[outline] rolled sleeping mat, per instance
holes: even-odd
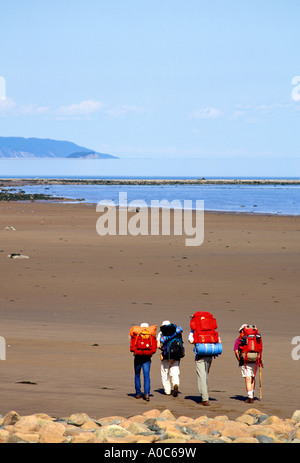
[[[196,355],[209,355],[216,356],[221,355],[223,350],[222,343],[197,343],[196,345],[195,343],[194,351]]]

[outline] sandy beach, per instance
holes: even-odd
[[[23,415],[40,412],[59,417],[82,411],[95,418],[114,415],[129,416],[154,408],[171,410],[175,416],[185,415],[189,417],[227,415],[230,419],[241,415],[249,406],[245,402],[245,386],[232,350],[241,323],[256,323],[262,333],[264,345],[263,400],[255,400],[253,406],[267,414],[289,419],[300,406],[300,362],[292,359],[292,338],[300,335],[300,290],[299,286],[300,266],[300,217],[205,213],[205,241],[200,247],[186,247],[183,236],[99,236],[96,231],[96,222],[99,216],[94,205],[41,202],[19,203],[0,202],[0,289],[1,335],[6,341],[6,360],[0,362],[1,372],[0,390],[1,400],[0,415],[14,410]],[[143,322],[160,325],[165,318],[183,326],[186,354],[181,364],[180,395],[176,398],[164,396],[160,380],[160,362],[158,353],[153,358],[151,372],[151,395],[149,403],[134,398],[133,358],[129,351],[129,331],[131,326]],[[209,310],[216,316],[223,345],[223,355],[213,361],[210,377],[210,407],[202,407],[199,403],[193,352],[187,341],[190,316],[198,310]],[[6,257],[14,252],[26,255],[29,259],[14,260]],[[4,230],[11,225],[16,230]]]

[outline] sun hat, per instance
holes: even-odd
[[[239,332],[241,332],[245,326],[247,326],[247,324],[244,324],[240,327]]]
[[[162,326],[170,325],[172,323],[170,321],[166,320],[162,322]]]

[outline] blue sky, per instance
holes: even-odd
[[[300,137],[300,73],[299,24],[300,4],[298,0],[254,0],[250,2],[238,0],[83,0],[12,0],[2,3],[0,37],[1,51],[0,74],[4,79],[0,80],[0,135],[49,138],[73,141],[80,145],[124,158],[191,158],[224,159],[235,158],[241,161],[259,157],[260,161],[268,163],[275,158],[285,163],[299,159]]]

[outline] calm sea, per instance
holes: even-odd
[[[204,200],[204,210],[209,211],[217,211],[243,213],[290,215],[300,215],[300,186],[296,185],[285,186],[273,185],[253,185],[249,186],[239,185],[159,185],[155,186],[149,185],[69,185],[53,185],[43,186],[35,185],[20,188],[27,193],[41,193],[51,195],[55,197],[63,197],[95,204],[101,201],[113,201],[116,205],[119,203],[120,193],[126,193],[128,203],[142,199],[149,207],[152,200],[166,200],[170,202],[174,200],[179,200],[183,207],[185,199],[192,201],[192,207],[196,208],[196,200]]]
[[[27,186],[21,188],[27,193],[40,193],[69,198],[73,200],[83,200],[88,203],[97,203],[104,200],[114,201],[117,206],[119,199],[119,192],[127,193],[128,203],[137,200],[144,200],[148,206],[152,200],[165,200],[169,201],[178,200],[183,204],[184,200],[189,200],[193,202],[193,209],[196,205],[196,200],[204,200],[204,210],[209,211],[244,213],[290,215],[300,215],[300,185],[273,185],[166,185],[148,186],[140,185],[136,186],[100,185],[67,185]],[[208,179],[222,177],[201,175],[199,162],[191,163],[187,166],[167,160],[157,168],[153,162],[132,160],[94,161],[60,162],[42,160],[38,162],[34,160],[11,160],[0,163],[0,177],[29,178],[96,178],[119,178],[199,178],[204,176]],[[246,178],[242,176],[235,176],[230,178]],[[231,177],[224,174],[223,179]],[[255,175],[250,178],[260,178]]]

